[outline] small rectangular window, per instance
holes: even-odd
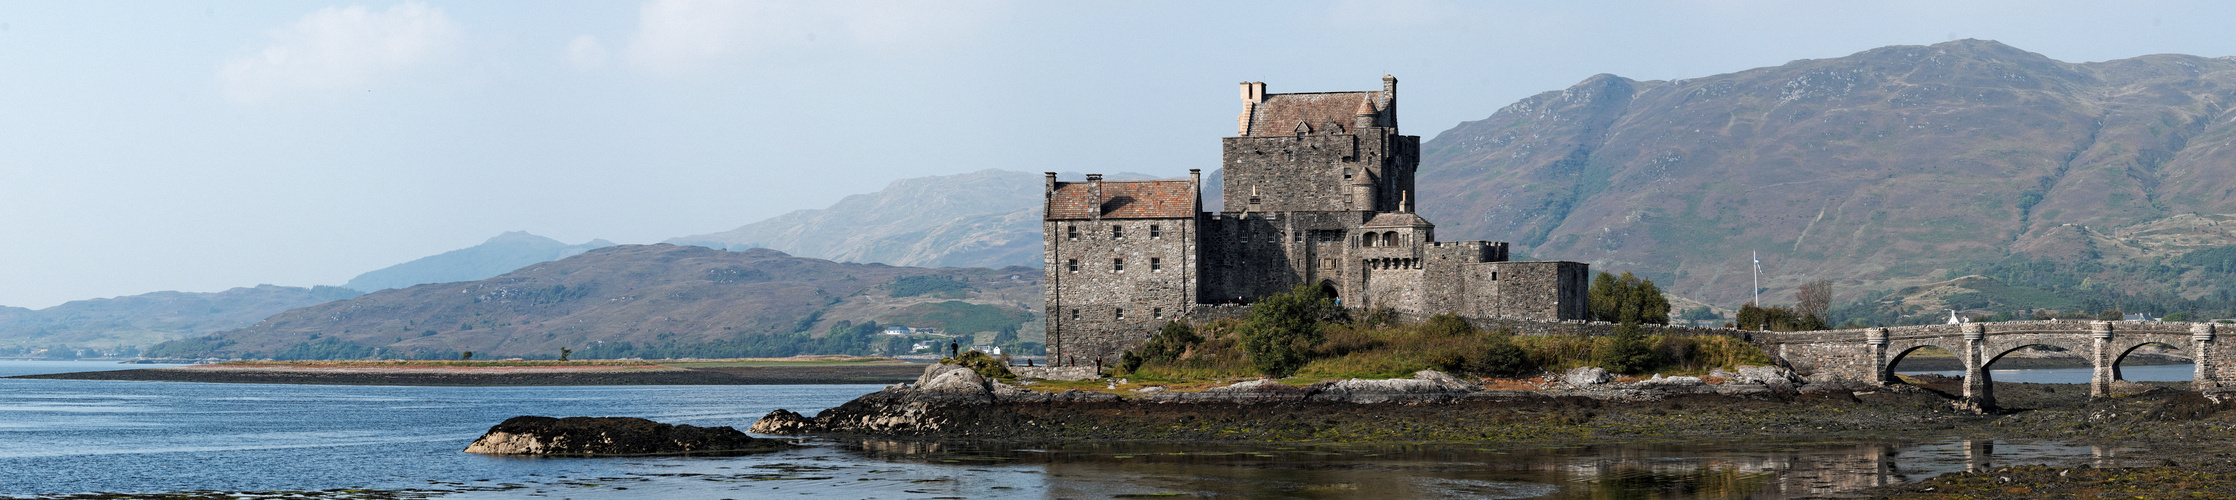
[[[1115,319],[1121,320],[1125,319],[1125,312],[1123,308],[1116,308],[1114,312]]]
[[[1122,226],[1117,225],[1113,225],[1111,228],[1111,237],[1114,239],[1123,239],[1123,233]]]
[[[1075,308],[1071,310],[1070,316],[1072,320],[1076,320],[1080,319],[1080,311]]]
[[[1153,308],[1152,312],[1153,314],[1153,319],[1163,319],[1162,310],[1161,308]]]
[[[1149,237],[1153,239],[1161,238],[1161,229],[1159,225],[1153,224],[1149,226]]]
[[[1124,272],[1124,259],[1120,258],[1115,258],[1117,259],[1113,259],[1113,270],[1119,272]]]
[[[1069,259],[1067,262],[1068,272],[1075,273],[1079,272],[1079,261],[1076,259]]]
[[[1067,234],[1067,238],[1071,240],[1078,240],[1078,230],[1076,226],[1066,226]]]
[[[1161,271],[1161,258],[1157,257],[1152,257],[1149,262],[1150,264],[1150,270],[1153,272],[1157,272]]]

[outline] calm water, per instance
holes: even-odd
[[[1996,382],[2084,384],[2089,382],[2093,374],[2093,368],[2078,368],[2030,369],[2022,370],[1989,370],[1989,378]],[[2192,363],[2166,365],[2122,366],[2119,373],[2125,380],[2141,382],[2189,381],[2194,379],[2195,367]],[[1899,371],[1904,374],[1936,374],[1954,377],[1963,377],[1963,370],[1947,371]]]
[[[516,415],[645,417],[662,422],[742,427],[777,407],[806,412],[838,405],[878,386],[367,387],[0,379],[0,496],[95,492],[365,488],[421,490],[440,498],[807,498],[1042,497],[1095,498],[1147,494],[1262,497],[1383,498],[1792,498],[1902,482],[1993,463],[2116,462],[2121,451],[2034,443],[1987,442],[1784,444],[1710,443],[1682,446],[1609,446],[1533,449],[1482,447],[1220,447],[1165,445],[1091,446],[1052,450],[912,442],[813,441],[803,449],[743,457],[691,458],[526,459],[479,456],[459,452],[490,425]],[[0,375],[146,367],[104,362],[0,362]]]

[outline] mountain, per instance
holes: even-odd
[[[120,297],[74,301],[38,310],[0,306],[0,346],[41,348],[59,345],[107,350],[125,346],[149,347],[158,343],[251,325],[269,316],[290,309],[358,296],[355,290],[324,286],[309,288],[262,285],[209,293],[167,291]]]
[[[726,357],[847,352],[868,354],[901,337],[877,335],[877,323],[969,333],[1008,331],[1037,336],[1040,271],[1026,268],[919,268],[843,263],[791,256],[768,248],[732,252],[701,247],[660,244],[610,246],[477,281],[425,284],[287,311],[248,327],[157,346],[150,355],[303,358],[454,358],[464,350],[479,355],[553,357],[564,347],[578,351],[577,357]]]
[[[577,245],[568,245],[552,239],[519,231],[501,233],[478,245],[418,259],[361,274],[350,280],[344,287],[364,291],[404,288],[419,284],[470,281],[488,278],[529,265],[573,256],[592,249],[613,246],[611,242],[599,239]]]
[[[1602,270],[1631,270],[1656,280],[1668,292],[1730,306],[1744,301],[1751,290],[1750,252],[1760,252],[1767,297],[1784,298],[1808,279],[1831,279],[1846,298],[1981,273],[2015,285],[2227,300],[2236,267],[2236,238],[2222,228],[2236,213],[2236,59],[2159,54],[2090,64],[2061,62],[1992,41],[1962,40],[1928,46],[1896,46],[1715,76],[1669,81],[1637,81],[1606,74],[1511,104],[1483,120],[1464,123],[1425,142],[1418,181],[1423,215],[1439,224],[1440,239],[1501,239],[1538,258],[1587,261]]]
[[[965,174],[897,180],[878,192],[849,196],[825,209],[799,210],[725,232],[670,238],[666,243],[725,249],[770,248],[801,256],[849,262],[870,262],[904,266],[965,267],[1040,266],[1042,262],[1040,232],[1045,174],[990,169]],[[1111,180],[1135,180],[1155,178],[1143,174],[1121,173],[1104,176]],[[1059,175],[1069,181],[1083,178],[1082,174],[1068,172]]]

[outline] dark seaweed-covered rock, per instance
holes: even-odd
[[[496,425],[464,450],[464,452],[497,455],[588,456],[712,454],[733,454],[775,450],[791,446],[781,441],[754,438],[731,427],[704,427],[664,424],[641,418],[619,417],[577,417],[557,418],[537,416],[518,416]]]

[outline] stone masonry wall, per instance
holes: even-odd
[[[1044,222],[1044,294],[1051,363],[1090,363],[1098,355],[1111,362],[1116,354],[1139,343],[1165,322],[1182,315],[1197,302],[1196,228],[1193,219],[1103,219],[1099,220],[1052,220]],[[1121,228],[1114,237],[1112,227]]]
[[[1265,137],[1230,137],[1223,139],[1224,207],[1228,212],[1351,211],[1396,211],[1401,198],[1409,195],[1419,148],[1419,137],[1396,135],[1394,129],[1377,127],[1359,130],[1354,134],[1312,135]],[[1367,176],[1374,181],[1375,194],[1374,207],[1356,206],[1351,187],[1358,176]],[[1247,202],[1255,195],[1261,202],[1254,208]]]

